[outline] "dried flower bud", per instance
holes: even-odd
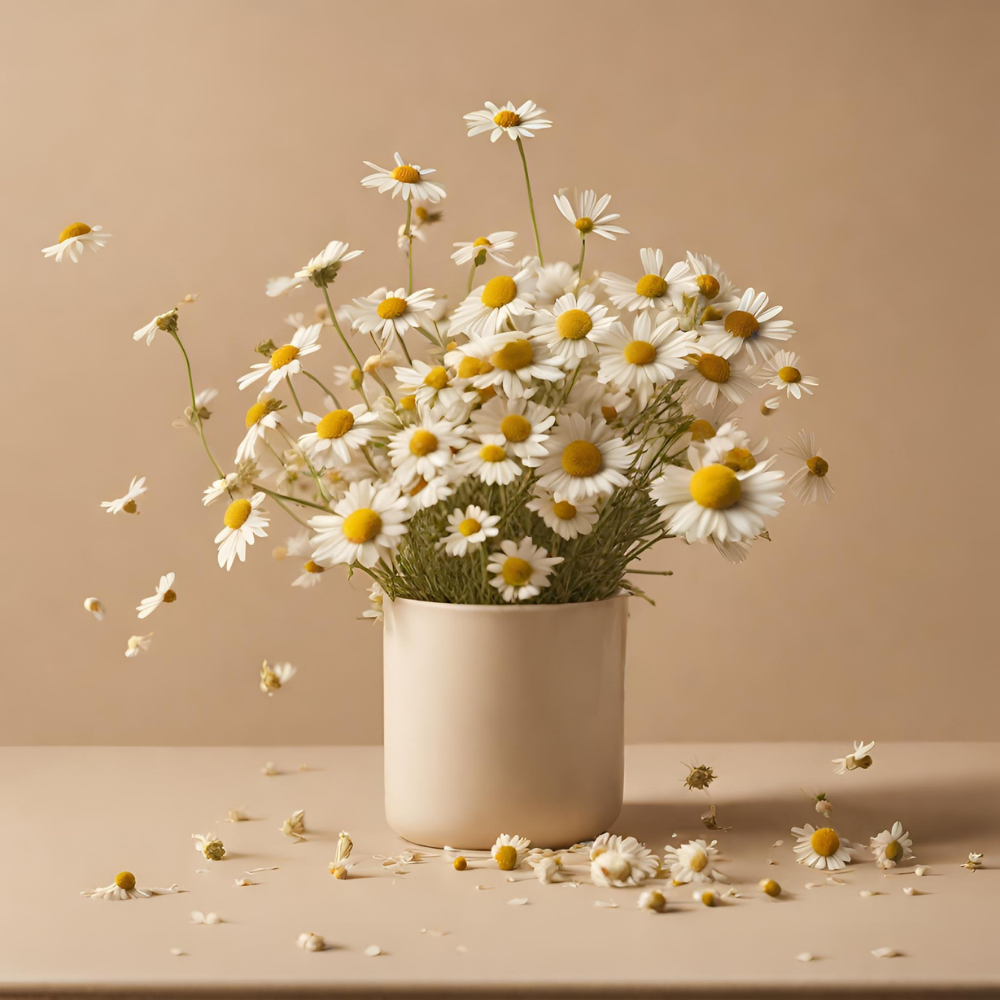
[[[274,344],[273,340],[269,338],[268,340],[259,342],[255,348],[255,352],[260,354],[266,358],[270,358],[271,354],[277,349],[277,345]]]
[[[192,834],[192,839],[196,840],[195,849],[204,855],[207,860],[218,861],[224,859],[226,851],[222,841],[218,839],[214,833],[207,834]]]
[[[689,773],[684,781],[685,786],[691,790],[699,790],[706,789],[715,780],[716,776],[711,767],[703,765],[695,765],[693,766],[685,764],[684,766],[689,768]]]

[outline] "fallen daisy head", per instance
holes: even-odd
[[[62,229],[56,243],[41,250],[45,258],[54,257],[57,262],[61,262],[64,256],[68,256],[73,263],[78,263],[85,247],[89,247],[95,253],[112,238],[112,234],[103,232],[102,225],[91,225],[81,222],[74,222]]]
[[[269,666],[268,661],[264,659],[260,672],[260,689],[265,693],[272,695],[291,679],[297,672],[296,668],[290,663],[275,664],[273,667]]]
[[[491,854],[501,871],[512,871],[520,867],[524,862],[530,846],[530,840],[516,835],[501,834],[493,846]]]
[[[109,900],[124,900],[136,898],[148,898],[154,895],[175,893],[180,891],[176,884],[166,888],[140,887],[136,884],[136,880],[134,874],[128,871],[121,871],[116,876],[114,881],[111,885],[90,890],[81,891],[81,895]]]
[[[985,854],[978,852],[970,852],[968,856],[968,860],[959,867],[961,867],[974,871],[982,867],[982,860]]]
[[[203,854],[206,859],[214,861],[218,861],[224,859],[226,854],[226,849],[221,841],[214,832],[205,834],[192,834],[191,837],[196,840],[195,848],[199,853]]]
[[[817,869],[840,870],[851,862],[853,849],[846,841],[842,841],[834,829],[829,827],[816,828],[807,823],[803,828],[792,828],[791,832],[797,836],[797,843],[792,850],[798,855],[797,862]]]
[[[537,879],[544,884],[549,884],[561,881],[563,877],[563,873],[561,859],[557,856],[544,856],[536,860],[530,862],[535,872]]]
[[[684,781],[684,786],[690,790],[702,790],[707,789],[717,776],[714,772],[712,767],[704,765],[692,765],[684,764],[690,770]]]
[[[138,656],[140,652],[149,651],[153,634],[152,632],[144,636],[138,635],[133,635],[128,639],[125,654],[126,658],[134,658]]]
[[[711,907],[718,905],[720,902],[720,898],[717,892],[714,888],[700,888],[693,891],[692,896],[693,900],[701,903],[706,906]]]
[[[701,838],[676,847],[668,844],[664,849],[663,867],[668,867],[674,884],[682,884],[694,882],[728,881],[728,877],[714,867],[719,854],[716,847],[717,841],[708,843]]]
[[[760,891],[773,898],[777,898],[781,893],[781,886],[774,879],[762,879],[759,883]]]
[[[635,886],[656,875],[659,869],[659,858],[633,837],[625,837],[605,833],[596,839],[591,849],[591,879],[595,884],[618,887]]]
[[[883,869],[888,869],[905,864],[913,858],[912,841],[908,833],[903,831],[901,823],[897,821],[892,825],[891,829],[884,830],[879,834],[871,839],[870,850],[874,856],[876,865]]]
[[[654,889],[642,891],[637,901],[637,905],[640,910],[650,911],[659,913],[664,912],[667,906],[667,901],[665,896],[660,890]]]

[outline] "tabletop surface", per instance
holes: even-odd
[[[0,995],[229,996],[518,995],[738,996],[813,995],[1000,996],[1000,744],[879,744],[871,768],[834,776],[830,758],[846,751],[825,743],[630,746],[627,755],[626,804],[613,832],[636,836],[660,855],[665,844],[716,837],[736,892],[712,909],[693,901],[691,888],[658,881],[670,903],[662,915],[638,910],[639,890],[589,885],[585,867],[570,868],[581,883],[541,884],[527,867],[508,876],[483,855],[469,854],[469,869],[456,872],[444,851],[394,870],[378,861],[410,847],[389,830],[382,815],[380,747],[197,748],[9,748],[0,750],[0,842],[4,854],[0,898]],[[913,838],[917,860],[931,871],[883,875],[867,851],[834,882],[794,861],[792,826],[823,825],[810,799],[824,790],[835,807],[829,821],[843,837],[860,844],[900,820]],[[181,886],[181,893],[120,901],[86,898],[79,891],[109,884],[120,869],[133,871],[140,886]],[[346,881],[327,874],[340,829],[351,832],[356,866]],[[696,759],[719,774],[710,795],[683,788],[684,765]],[[229,853],[212,863],[196,852],[190,834],[217,831]],[[297,809],[306,809],[306,841],[297,844],[279,831],[282,821]],[[295,945],[304,930],[325,936],[329,950],[308,953]],[[757,889],[764,876],[781,883],[782,897],[773,900]],[[708,832],[700,818],[713,802],[723,830]],[[985,854],[980,871],[962,869],[971,850]],[[214,926],[192,922],[195,910],[220,916]],[[244,807],[248,821],[226,822],[233,807]],[[875,958],[873,949],[895,948],[898,957]],[[261,774],[270,759],[279,773]]]

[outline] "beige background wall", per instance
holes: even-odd
[[[995,386],[1000,340],[994,331],[999,4],[984,2],[447,3],[3,3],[0,36],[0,264],[4,350],[0,743],[378,742],[380,735],[379,628],[354,620],[366,606],[361,586],[332,573],[311,593],[290,589],[293,566],[272,562],[267,545],[227,577],[214,565],[219,509],[203,510],[199,494],[212,477],[194,435],[170,427],[186,400],[181,360],[173,344],[133,345],[131,331],[190,291],[202,298],[181,317],[199,385],[222,389],[208,429],[219,452],[234,453],[246,404],[234,382],[291,308],[311,310],[315,297],[267,301],[263,279],[298,267],[333,237],[368,250],[336,290],[360,295],[404,269],[393,243],[401,205],[360,188],[363,158],[387,164],[394,150],[437,169],[449,192],[445,221],[417,251],[418,282],[460,294],[466,276],[447,260],[451,242],[503,227],[530,233],[514,145],[466,139],[460,116],[489,100],[535,98],[557,123],[528,146],[548,254],[575,254],[573,235],[550,203],[559,185],[608,189],[632,238],[593,248],[590,262],[632,272],[641,245],[713,253],[739,283],[767,289],[798,325],[797,345],[823,380],[818,396],[767,425],[778,439],[804,425],[820,433],[838,495],[829,510],[791,506],[749,564],[733,569],[708,550],[666,544],[655,561],[677,575],[650,583],[658,607],[633,606],[627,724],[632,740],[980,738],[996,737],[997,468]],[[75,266],[44,261],[39,250],[76,218],[101,223],[116,236],[107,250]],[[137,624],[132,607],[168,568],[177,571],[178,603],[153,615],[154,652],[133,662],[121,654]],[[120,494],[133,474],[146,474],[151,488],[139,518],[106,517],[97,502]],[[258,693],[255,676],[262,657],[293,660],[301,675],[274,700]],[[102,596],[111,613],[98,625],[79,606],[88,593]],[[328,340],[323,367],[338,353]]]

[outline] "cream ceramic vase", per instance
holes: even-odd
[[[406,600],[384,601],[384,688],[385,809],[389,825],[406,840],[424,846],[488,850],[501,832],[529,837],[535,846],[563,847],[606,831],[616,819],[622,807],[624,756],[624,672],[628,597],[622,595],[594,603],[509,606],[454,605]]]

